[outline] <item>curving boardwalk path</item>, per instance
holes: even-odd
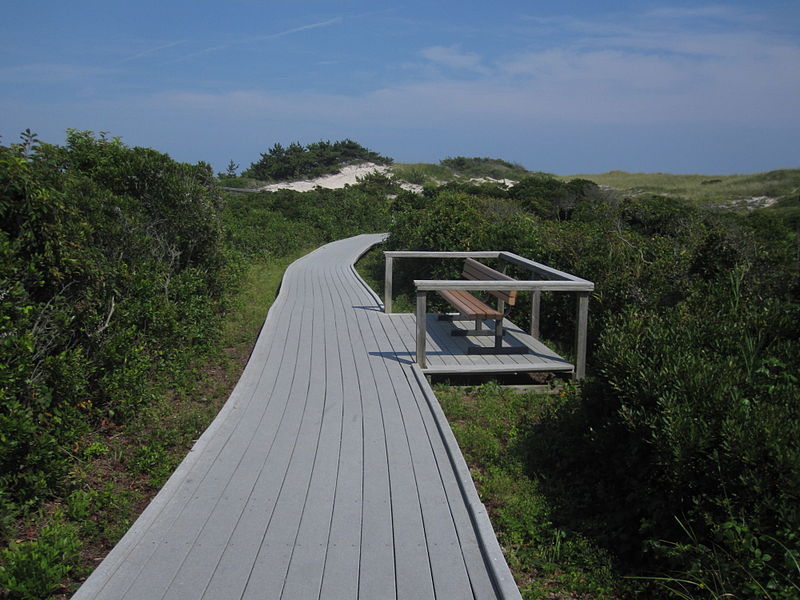
[[[383,235],[363,235],[325,245],[290,265],[248,364],[226,405],[180,466],[130,530],[73,597],[78,600],[241,599],[479,599],[520,597],[442,411],[419,369],[391,356],[393,349],[405,351],[390,319],[381,312],[378,298],[358,276],[352,265],[362,253],[383,239]]]

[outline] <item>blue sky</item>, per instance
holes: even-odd
[[[670,2],[581,1],[443,2],[280,0],[98,2],[94,0],[20,2],[4,0],[0,28],[0,143],[11,143],[28,126],[47,142],[60,143],[67,128],[109,132],[129,145],[151,146],[185,162],[208,161],[219,171],[232,159],[245,168],[272,144],[351,138],[400,162],[430,162],[456,155],[502,157],[533,169],[565,174],[612,170],[717,173],[751,172],[800,165],[800,1]]]

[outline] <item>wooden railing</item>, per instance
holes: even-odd
[[[530,335],[538,340],[540,333],[541,291],[575,292],[576,296],[575,361],[574,379],[581,379],[585,377],[589,294],[595,289],[592,282],[509,252],[499,251],[454,252],[406,251],[385,251],[385,287],[384,312],[392,313],[392,298],[393,260],[400,258],[492,258],[529,270],[532,278],[528,280],[500,281],[438,280],[414,280],[416,291],[416,360],[421,368],[426,368],[425,350],[427,331],[427,292],[445,289],[475,291],[498,290],[531,291],[531,314]]]

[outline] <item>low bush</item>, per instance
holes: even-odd
[[[440,387],[435,390],[468,463],[482,501],[487,507],[507,559],[525,599],[572,597],[615,598],[622,587],[614,581],[610,554],[564,523],[557,521],[558,505],[545,494],[546,485],[537,474],[530,472],[527,463],[528,439],[532,430],[543,416],[555,410],[567,400],[567,396],[522,394],[490,383],[465,393],[453,388]]]
[[[0,590],[4,590],[14,598],[22,600],[40,600],[47,597],[58,588],[65,577],[69,575],[76,565],[81,544],[78,538],[77,528],[72,524],[65,521],[59,512],[50,517],[49,523],[43,527],[38,537],[30,541],[14,542],[0,552]]]
[[[347,139],[332,143],[328,141],[322,141],[304,146],[296,142],[285,148],[279,143],[274,144],[266,153],[261,154],[260,160],[251,164],[242,174],[243,177],[269,181],[279,181],[315,177],[338,172],[342,166],[356,162],[372,162],[378,164],[390,164],[392,160],[368,149],[351,140]]]
[[[509,179],[519,179],[529,174],[529,171],[521,165],[500,159],[495,158],[467,157],[459,156],[442,159],[439,164],[463,176],[469,176],[478,178]]]

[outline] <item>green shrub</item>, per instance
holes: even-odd
[[[482,501],[487,507],[507,559],[524,598],[537,599],[564,597],[614,598],[618,586],[614,584],[609,554],[576,531],[556,522],[559,506],[546,495],[547,486],[527,465],[528,436],[540,417],[565,401],[565,396],[537,396],[533,394],[522,394],[490,383],[466,392],[445,388],[437,388],[437,395],[468,463]]]
[[[582,203],[600,198],[601,194],[599,187],[589,180],[577,179],[565,183],[554,177],[543,174],[525,177],[509,189],[508,194],[526,210],[542,218],[547,219],[567,220],[571,218],[572,214]]]
[[[796,562],[800,516],[795,499],[800,492],[800,363],[800,273],[796,266],[797,234],[778,216],[770,216],[768,209],[749,216],[703,212],[681,200],[647,195],[621,200],[599,196],[583,199],[565,221],[554,219],[562,185],[541,177],[527,180],[516,190],[516,211],[482,197],[428,188],[424,204],[409,204],[395,217],[388,246],[393,249],[465,250],[506,249],[596,282],[590,305],[589,379],[573,401],[544,416],[528,440],[528,467],[548,482],[546,491],[562,509],[561,519],[571,528],[614,551],[629,573],[700,582],[712,572],[719,591],[755,598],[766,589],[773,598],[796,596]],[[542,301],[542,335],[570,351],[575,300],[568,294],[546,294]],[[458,277],[458,265],[399,260],[395,274],[396,290],[411,289],[410,279]],[[461,424],[454,426],[480,466],[497,456],[488,431]],[[517,323],[528,322],[524,299],[511,315]]]
[[[223,247],[220,199],[208,164],[183,165],[152,149],[128,148],[117,139],[98,138],[87,132],[69,131],[65,146],[34,143],[0,148],[0,438],[0,498],[21,508],[63,491],[66,470],[70,462],[69,450],[98,417],[123,422],[152,399],[158,378],[181,367],[214,345],[227,290],[236,274]]]
[[[265,153],[261,154],[260,160],[251,164],[249,168],[242,173],[243,177],[272,181],[279,181],[319,176],[338,172],[341,166],[355,162],[373,162],[379,164],[390,164],[392,160],[368,149],[349,139],[335,142],[322,141],[304,146],[296,142],[285,148],[277,142]]]
[[[439,164],[444,167],[451,169],[461,175],[465,175],[478,178],[483,177],[488,177],[496,179],[517,179],[529,175],[529,171],[521,165],[500,159],[495,158],[467,157],[459,156],[442,159]]]
[[[56,513],[42,530],[37,539],[23,542],[12,542],[9,547],[0,551],[0,589],[5,591],[13,598],[24,600],[40,600],[49,596],[74,569],[81,546],[75,526],[64,521],[61,513]]]

